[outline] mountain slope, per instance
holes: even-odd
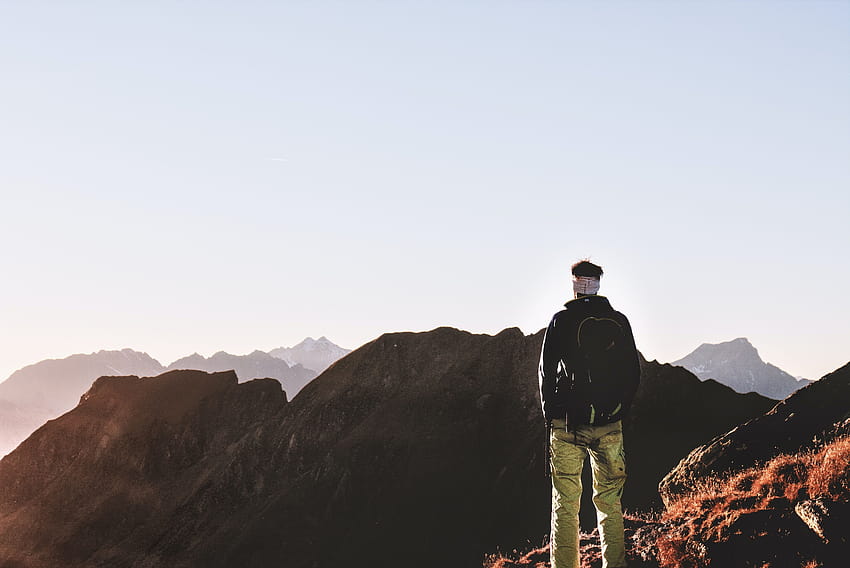
[[[430,332],[386,334],[342,358],[287,403],[277,384],[260,380],[236,385],[236,375],[173,371],[153,379],[100,379],[77,409],[43,427],[0,463],[0,535],[0,555],[10,566],[27,558],[28,566],[106,566],[310,567],[351,566],[480,566],[484,553],[523,547],[530,541],[539,542],[549,530],[549,482],[544,476],[544,432],[537,390],[536,369],[543,332],[528,336],[513,328],[491,337],[441,327]],[[657,501],[656,487],[666,464],[678,461],[691,448],[730,428],[730,422],[751,418],[772,402],[755,395],[741,396],[714,382],[703,383],[679,367],[643,362],[645,377],[635,401],[634,419],[626,439],[631,475],[624,498],[627,508]]]
[[[755,392],[776,400],[782,400],[797,390],[812,382],[805,379],[797,379],[775,366],[762,360],[757,351],[746,338],[738,338],[734,340],[717,344],[703,344],[690,354],[672,363],[686,368],[702,380],[712,378],[740,393]]]

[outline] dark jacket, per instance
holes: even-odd
[[[567,302],[564,309],[554,315],[549,325],[544,338],[539,367],[539,384],[544,416],[547,421],[557,418],[566,420],[570,428],[582,424],[603,424],[619,420],[627,414],[640,380],[640,366],[631,328],[626,316],[612,308],[607,298],[597,295],[587,295]],[[616,354],[614,377],[592,385],[587,378],[589,374],[578,347],[578,326],[589,317],[610,319],[617,322],[622,330],[623,338]],[[600,396],[619,401],[608,410],[599,411],[605,404],[599,401],[598,384],[604,384],[607,391]]]

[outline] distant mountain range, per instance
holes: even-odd
[[[291,400],[305,385],[338,358],[350,352],[323,337],[318,340],[308,338],[292,348],[279,348],[275,351],[286,350],[289,361],[258,350],[245,356],[219,352],[208,358],[195,354],[179,359],[166,367],[146,353],[127,349],[71,355],[62,359],[50,359],[29,365],[15,372],[0,385],[0,456],[7,454],[40,425],[74,408],[96,378],[103,376],[155,376],[172,369],[195,369],[209,372],[235,370],[240,382],[258,378],[273,378],[278,380]]]
[[[293,397],[311,380],[318,375],[317,371],[303,366],[299,363],[291,364],[282,359],[261,351],[257,350],[247,355],[234,355],[221,351],[216,353],[209,358],[205,358],[197,353],[180,359],[170,364],[166,370],[186,369],[213,372],[235,370],[240,382],[258,378],[276,378],[281,384],[288,397]]]
[[[544,331],[528,336],[513,327],[493,336],[440,327],[427,333],[387,333],[336,362],[289,402],[276,381],[260,379],[239,384],[233,372],[170,371],[154,378],[108,377],[98,379],[74,410],[43,426],[0,463],[0,556],[11,566],[189,566],[258,568],[283,564],[291,568],[359,567],[386,568],[400,564],[414,568],[481,566],[484,554],[539,542],[549,530],[550,485],[545,476],[544,426],[535,376]],[[642,380],[627,427],[628,448],[634,457],[623,503],[631,510],[661,505],[656,484],[691,449],[768,410],[775,403],[757,394],[739,394],[714,381],[700,381],[682,367],[642,361]]]
[[[684,367],[703,380],[711,378],[741,393],[754,392],[775,400],[782,400],[812,382],[806,379],[797,379],[781,369],[762,360],[754,346],[745,338],[738,338],[731,341],[714,344],[704,343],[687,356],[672,363]]]

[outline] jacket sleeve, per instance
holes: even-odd
[[[549,420],[556,418],[564,418],[567,410],[557,396],[557,373],[560,356],[560,348],[561,344],[560,337],[561,328],[557,327],[557,313],[552,319],[545,334],[542,347],[538,371],[540,394],[544,419]]]
[[[635,395],[639,386],[641,371],[639,357],[632,330],[627,318],[623,315],[624,327],[630,350],[629,359],[626,366],[627,378],[624,406],[624,414],[628,412]]]

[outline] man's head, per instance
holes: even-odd
[[[600,279],[603,273],[602,268],[586,259],[584,259],[572,265],[571,270],[573,277],[573,288],[575,296],[597,294],[600,284]]]

